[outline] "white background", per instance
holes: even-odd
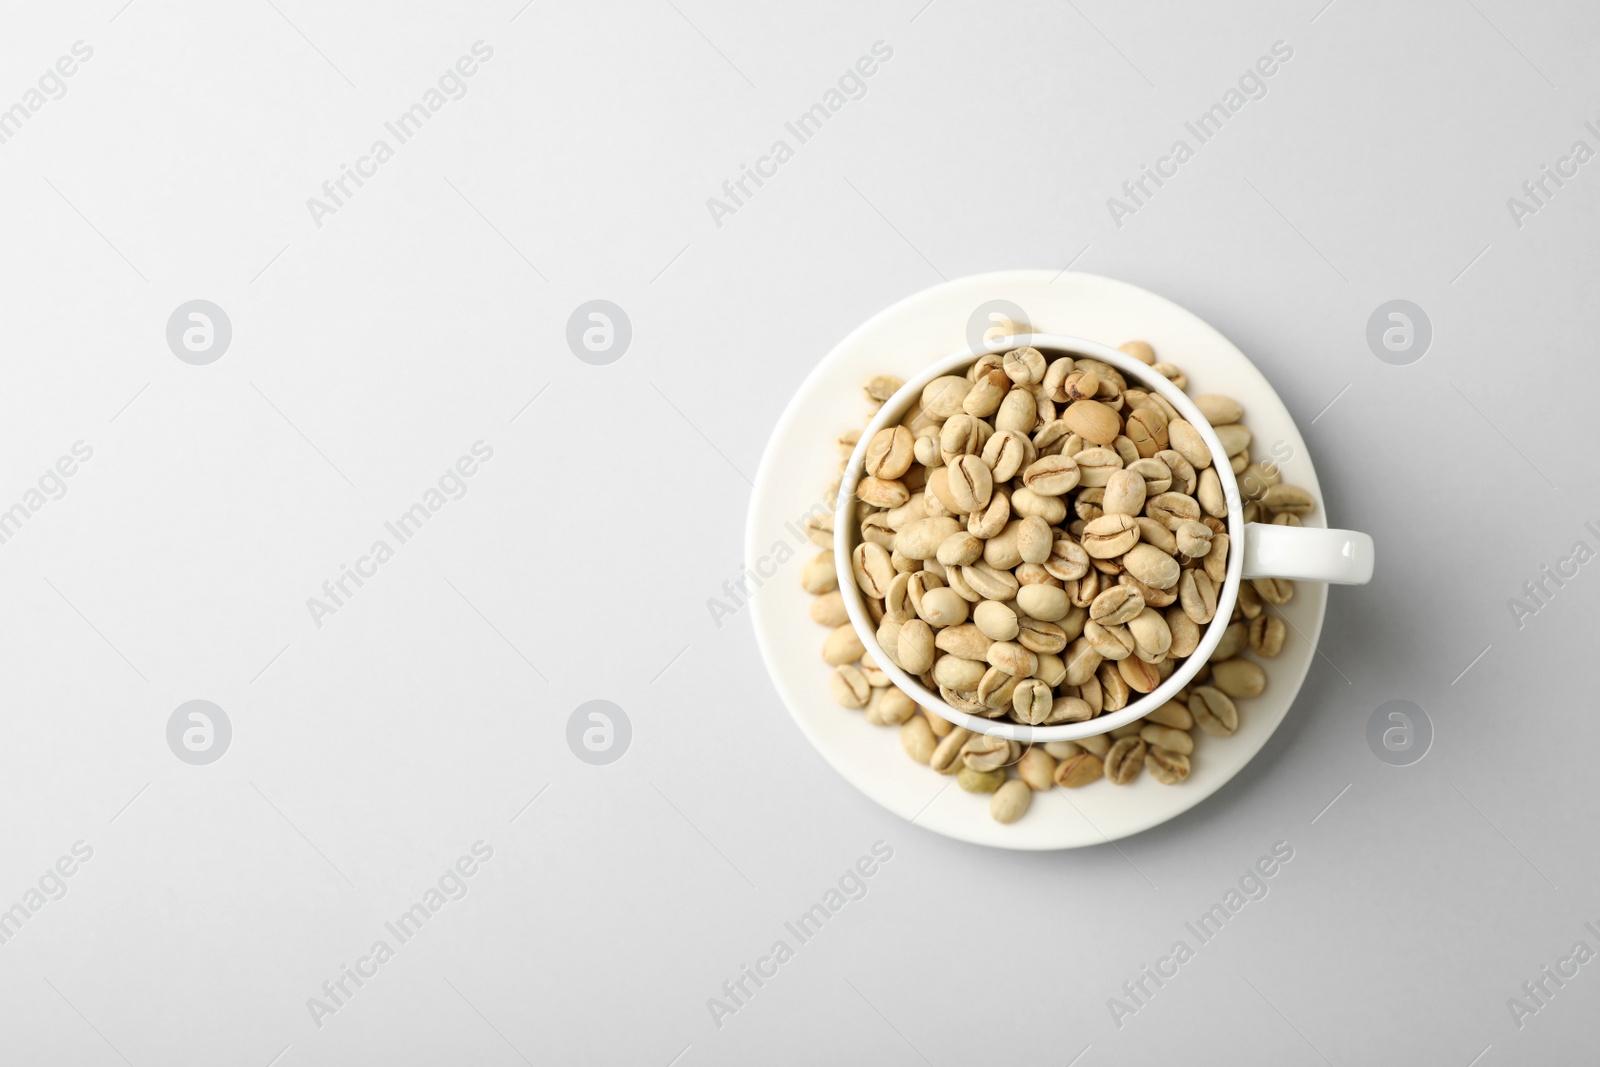
[[[1576,1063],[1590,1055],[1600,978],[1589,965],[1519,1030],[1505,1002],[1600,920],[1593,835],[1591,567],[1518,630],[1505,603],[1599,521],[1590,420],[1597,178],[1585,168],[1519,229],[1505,200],[1582,138],[1594,149],[1596,12],[1576,3],[1117,4],[737,4],[713,0],[347,5],[97,0],[94,4],[7,5],[0,40],[0,109],[17,101],[80,39],[94,55],[0,150],[0,509],[12,505],[79,439],[95,456],[0,549],[5,733],[0,742],[0,909],[81,839],[95,854],[0,950],[0,1063],[966,1063]],[[1307,434],[1334,521],[1378,540],[1378,579],[1333,597],[1319,661],[1289,721],[1245,774],[1193,813],[1115,848],[1016,856],[950,843],[881,812],[825,767],[778,705],[743,616],[716,629],[705,604],[738,571],[746,497],[771,423],[822,353],[874,311],[945,276],[1068,263],[1159,291],[1218,325],[1268,374]],[[1270,890],[1119,1030],[1105,1005],[1279,839],[1296,849]],[[879,839],[895,852],[852,904],[721,1029],[705,1005]],[[478,839],[495,849],[469,886],[319,1029],[305,1004]],[[1105,203],[1281,39],[1294,58],[1133,217],[1115,226]],[[320,229],[305,204],[480,39],[494,57]],[[321,629],[305,605],[481,439],[494,458]],[[894,58],[736,214],[716,226],[705,204],[881,40]],[[1426,760],[1397,770],[1367,751],[1366,717],[1391,698],[1421,704],[1438,733]],[[1422,305],[1436,336],[1420,363],[1392,368],[1366,349],[1367,315],[1394,297]],[[625,758],[591,768],[567,750],[566,717],[587,699],[616,701],[634,724]],[[626,308],[634,340],[620,362],[590,367],[566,348],[567,316],[596,297]],[[225,708],[235,737],[220,762],[194,768],[166,748],[167,716],[196,697]],[[200,297],[227,310],[233,345],[209,367],[180,362],[164,340],[172,309]]]

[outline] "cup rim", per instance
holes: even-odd
[[[834,508],[834,553],[841,594],[852,626],[870,657],[891,680],[924,708],[971,731],[1027,743],[1072,740],[1107,733],[1144,717],[1174,697],[1208,661],[1229,624],[1242,580],[1245,523],[1237,480],[1214,428],[1186,394],[1152,367],[1106,344],[1065,334],[1032,333],[995,338],[981,351],[966,347],[941,358],[910,380],[885,402],[863,431],[845,467]],[[1031,346],[1046,354],[1090,358],[1109,364],[1150,391],[1158,392],[1197,430],[1209,448],[1226,502],[1230,549],[1227,574],[1218,596],[1217,609],[1194,652],[1162,683],[1122,709],[1078,723],[1037,726],[981,717],[955,708],[891,660],[880,647],[852,572],[851,553],[858,542],[855,489],[864,471],[865,452],[873,436],[886,426],[897,424],[928,383],[939,377],[962,372],[983,356]]]

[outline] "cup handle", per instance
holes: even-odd
[[[1367,584],[1371,579],[1374,567],[1374,544],[1369,534],[1349,530],[1280,526],[1251,522],[1244,526],[1243,578],[1270,577],[1328,582],[1336,584]]]

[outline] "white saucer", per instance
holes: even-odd
[[[809,618],[810,595],[798,583],[803,562],[819,551],[799,534],[805,514],[820,502],[841,458],[833,442],[840,433],[866,424],[862,385],[872,374],[887,373],[909,379],[927,364],[968,345],[973,314],[989,301],[1007,301],[1021,309],[1033,331],[1085,337],[1112,345],[1142,338],[1189,376],[1189,393],[1223,392],[1242,402],[1256,460],[1280,456],[1284,480],[1310,490],[1318,505],[1305,524],[1326,526],[1322,495],[1303,440],[1281,400],[1253,364],[1214,328],[1166,299],[1123,282],[1088,274],[1021,269],[958,279],[915,294],[875,316],[840,343],[807,378],[777,424],[757,476],[746,533],[746,566],[793,553],[784,563],[767,562],[759,569],[773,574],[752,597],[751,611],[758,644],[780,697],[806,737],[844,777],[874,801],[916,824],[956,839],[1003,848],[1034,850],[1073,848],[1121,838],[1163,823],[1200,802],[1227,782],[1259,751],[1285,716],[1307,675],[1324,617],[1328,587],[1318,583],[1298,582],[1296,596],[1282,611],[1292,629],[1279,657],[1261,661],[1269,680],[1261,697],[1239,702],[1241,723],[1234,736],[1220,740],[1197,731],[1192,776],[1180,786],[1164,786],[1143,772],[1132,785],[1119,787],[1102,781],[1086,788],[1035,794],[1030,811],[1016,824],[1002,825],[990,819],[988,797],[971,795],[904,754],[896,728],[878,728],[832,701],[820,650],[826,631]]]

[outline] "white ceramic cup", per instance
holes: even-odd
[[[1218,595],[1216,613],[1194,653],[1155,689],[1119,710],[1084,722],[1040,726],[990,719],[955,709],[884,655],[860,591],[852,577],[851,554],[860,540],[855,495],[869,441],[881,428],[898,424],[931,380],[946,375],[962,375],[982,354],[965,349],[941,360],[904,385],[880,410],[863,432],[844,472],[834,518],[834,549],[841,593],[850,619],[868,654],[895,684],[925,708],[971,731],[1031,743],[1074,739],[1105,733],[1137,720],[1168,701],[1193,678],[1217,646],[1230,620],[1243,578],[1271,577],[1363,585],[1372,578],[1374,546],[1370,536],[1355,531],[1245,523],[1238,483],[1214,429],[1184,392],[1150,367],[1120,351],[1093,341],[1061,335],[1034,334],[1004,338],[991,349],[997,353],[1031,345],[1051,360],[1064,355],[1091,358],[1113,366],[1132,383],[1162,395],[1198,431],[1210,450],[1226,499],[1230,550],[1226,580]]]

